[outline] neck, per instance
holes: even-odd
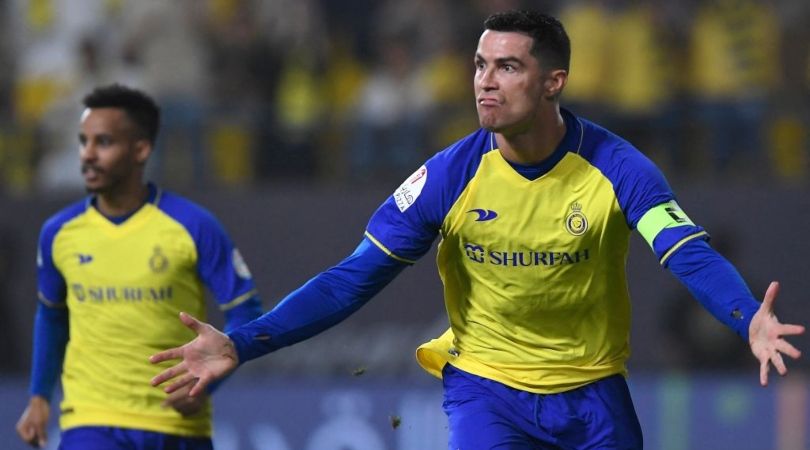
[[[149,190],[147,184],[139,183],[131,186],[124,186],[120,189],[110,192],[99,193],[97,196],[96,208],[104,215],[110,217],[123,216],[134,211],[142,206],[148,197]]]
[[[565,136],[566,126],[558,106],[554,108],[541,112],[535,120],[534,125],[522,131],[511,133],[507,131],[495,134],[499,150],[504,158],[515,163],[525,165],[532,165],[539,164],[551,155]]]

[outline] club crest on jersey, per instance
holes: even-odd
[[[155,273],[160,273],[165,272],[169,265],[169,261],[167,257],[163,254],[161,248],[158,246],[156,246],[152,255],[149,260],[149,266],[151,270]]]
[[[587,218],[582,211],[582,205],[577,202],[573,202],[570,207],[571,211],[565,219],[565,228],[571,235],[578,236],[584,234],[588,227],[588,222]]]
[[[395,203],[400,211],[404,212],[414,203],[421,193],[427,178],[427,168],[423,165],[415,172],[397,189],[393,195]]]

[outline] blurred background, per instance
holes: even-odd
[[[562,105],[625,136],[663,169],[686,212],[713,235],[713,244],[739,268],[758,299],[773,278],[783,282],[776,313],[785,321],[810,324],[808,263],[810,216],[810,4],[804,0],[566,1],[460,0],[0,0],[0,338],[6,343],[0,363],[0,435],[4,448],[18,449],[12,426],[26,403],[33,317],[36,306],[35,251],[40,223],[68,202],[83,196],[76,139],[82,97],[95,86],[118,81],[148,91],[161,103],[163,119],[160,141],[149,167],[149,178],[206,206],[219,217],[241,249],[257,281],[266,309],[318,272],[339,261],[358,244],[370,213],[425,159],[478,127],[472,95],[472,59],[485,17],[493,11],[530,6],[560,17],[572,39],[571,77]],[[447,326],[433,253],[408,270],[356,315],[319,337],[245,366],[216,396],[218,449],[445,449],[446,432],[439,382],[420,371],[413,356],[416,345],[439,334]],[[810,449],[809,359],[789,363],[792,373],[763,390],[757,384],[757,365],[744,342],[711,318],[663,268],[639,237],[633,236],[628,269],[634,312],[630,382],[649,449]],[[807,352],[809,338],[792,339]],[[211,310],[210,320],[221,324],[218,312]]]

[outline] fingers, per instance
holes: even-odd
[[[183,323],[185,325],[196,333],[200,334],[203,324],[203,323],[198,320],[194,317],[187,313],[181,311],[180,315],[180,319]]]
[[[176,405],[185,401],[188,401],[189,397],[188,394],[190,389],[189,385],[188,388],[179,389],[167,395],[166,399],[162,402],[162,406],[167,407],[171,407],[176,409]]]
[[[801,355],[801,351],[788,342],[782,339],[777,341],[775,346],[777,351],[790,357],[793,359],[798,359]]]
[[[180,359],[183,357],[183,347],[176,347],[174,348],[162,351],[149,357],[150,363],[154,364],[169,360]]]
[[[805,327],[800,325],[786,324],[780,324],[780,327],[778,331],[780,335],[799,335],[804,333]]]
[[[18,434],[24,442],[34,447],[43,448],[47,443],[47,435],[45,429],[38,429],[37,425],[29,424],[18,424],[17,429]]]
[[[787,373],[787,368],[781,355],[779,352],[774,352],[770,359],[771,362],[776,369],[779,374],[783,376]]]
[[[193,375],[189,373],[185,373],[165,388],[164,387],[164,392],[171,393],[181,389],[193,383],[198,383],[198,378]],[[193,396],[196,395],[193,388],[189,391],[189,395]],[[160,377],[162,374],[157,376]]]
[[[764,360],[760,362],[760,384],[764,387],[768,385],[768,380],[769,364],[768,359],[764,359]]]
[[[201,396],[199,395],[205,394],[205,390],[210,381],[199,378],[193,386],[189,392],[189,396],[194,397]]]
[[[185,364],[182,362],[174,366],[165,370],[152,378],[151,383],[152,386],[158,386],[164,382],[174,378],[182,374],[187,374]]]
[[[778,294],[780,286],[779,282],[775,281],[772,281],[769,286],[766,292],[765,296],[763,300],[763,307],[767,309],[768,311],[772,311],[773,307],[774,300]]]
[[[23,441],[30,445],[35,446],[37,445],[37,438],[35,429],[32,425],[19,423],[17,426],[17,430],[18,434]]]
[[[37,445],[39,448],[43,448],[46,446],[47,442],[47,433],[45,429],[43,427],[43,429],[37,431]]]

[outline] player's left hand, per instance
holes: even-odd
[[[791,344],[782,338],[784,336],[801,334],[806,330],[802,325],[784,324],[780,323],[773,311],[773,304],[779,290],[779,283],[775,281],[769,285],[762,303],[758,311],[753,317],[749,327],[749,343],[753,354],[760,361],[760,382],[763,387],[768,385],[768,375],[771,364],[775,367],[779,374],[784,375],[788,372],[782,357],[782,353],[794,359],[801,357],[801,352]]]
[[[189,384],[176,391],[169,394],[162,404],[162,406],[172,408],[179,412],[184,417],[192,416],[202,411],[206,404],[207,395],[190,396],[189,393],[193,385]]]

